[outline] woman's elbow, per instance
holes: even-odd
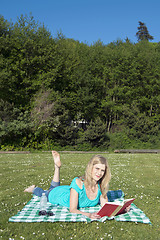
[[[77,209],[70,207],[69,209],[70,213],[75,213]]]

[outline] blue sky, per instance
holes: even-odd
[[[100,39],[105,44],[115,41],[119,39],[124,40],[127,36],[133,43],[137,41],[136,34],[138,25],[139,27],[138,21],[141,21],[145,23],[149,32],[154,38],[153,42],[160,42],[160,30],[159,26],[160,22],[160,0],[1,0],[0,5],[0,13],[5,19],[14,23],[21,14],[25,15],[31,13],[36,21],[43,23],[51,33],[53,37],[56,37],[57,32],[61,31],[66,38],[72,38],[81,42],[92,44]]]

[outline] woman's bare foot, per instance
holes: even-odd
[[[33,191],[35,187],[35,185],[33,185],[29,187],[24,190],[24,192],[33,193]]]
[[[55,166],[57,166],[59,169],[61,166],[60,156],[58,152],[54,151],[52,151],[52,155],[54,160]]]

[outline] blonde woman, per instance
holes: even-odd
[[[29,192],[41,197],[43,192],[45,193],[47,197],[49,202],[53,204],[57,204],[68,207],[72,213],[82,214],[92,219],[98,219],[101,217],[95,213],[86,213],[79,210],[79,208],[84,207],[89,207],[96,206],[100,202],[102,207],[108,200],[107,195],[108,187],[111,176],[110,169],[107,160],[103,156],[97,155],[93,156],[89,162],[86,169],[84,177],[77,177],[73,179],[70,186],[60,186],[60,169],[61,165],[60,156],[58,152],[52,150],[52,154],[54,161],[55,169],[53,179],[50,188],[46,191],[40,188],[33,185],[24,190],[24,192]]]

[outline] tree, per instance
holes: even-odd
[[[49,90],[42,89],[40,92],[35,95],[35,98],[32,111],[31,112],[31,119],[34,125],[33,131],[35,136],[34,142],[35,141],[41,143],[47,141],[51,141],[56,143],[62,145],[62,146],[75,144],[75,140],[76,136],[75,128],[71,122],[71,119],[69,115],[69,111],[65,108],[65,105],[66,99],[59,96],[57,92],[55,94],[51,89]]]
[[[30,103],[30,100],[34,95],[41,87],[43,85],[50,81],[49,77],[54,80],[55,71],[55,62],[56,58],[55,54],[55,44],[53,39],[48,31],[42,26],[35,22],[32,16],[29,17],[21,15],[21,16],[14,25],[8,23],[2,18],[0,18],[0,86],[1,98],[5,101],[13,102],[18,108],[20,105],[24,107]]]
[[[154,37],[150,35],[146,26],[145,23],[144,23],[140,21],[139,22],[138,33],[137,31],[136,35],[138,39],[138,41],[147,40],[147,41],[155,39],[153,38]]]
[[[0,148],[4,145],[11,145],[11,149],[10,150],[14,149],[14,146],[19,146],[24,147],[24,145],[28,142],[32,127],[32,123],[30,120],[30,115],[28,111],[22,111],[16,107],[8,102],[1,99],[0,100]]]

